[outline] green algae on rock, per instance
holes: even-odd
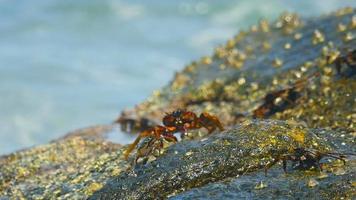
[[[133,170],[123,173],[118,176],[113,178],[100,190],[93,195],[90,199],[160,199],[175,195],[181,192],[210,183],[228,179],[244,174],[257,171],[261,171],[276,155],[288,153],[292,152],[296,147],[315,149],[323,152],[332,150],[333,145],[329,142],[327,138],[318,137],[315,130],[309,129],[300,124],[294,122],[272,121],[269,120],[265,121],[253,120],[255,121],[246,121],[232,129],[199,141],[184,141],[171,146],[167,150],[163,156],[156,160],[145,165],[136,166]],[[297,178],[302,178],[305,176],[301,175]],[[281,168],[279,172],[283,174]]]

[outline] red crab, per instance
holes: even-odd
[[[189,111],[181,110],[177,110],[166,114],[162,121],[164,126],[158,125],[143,131],[139,135],[133,143],[129,145],[128,149],[124,153],[124,158],[127,159],[129,155],[135,148],[142,138],[149,137],[154,137],[158,139],[164,138],[163,139],[169,142],[177,142],[178,140],[174,134],[179,132],[183,134],[189,130],[202,128],[203,127],[207,129],[209,134],[218,128],[223,132],[224,129],[219,119],[215,116],[205,112],[201,113],[199,118],[194,112]]]

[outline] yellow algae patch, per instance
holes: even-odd
[[[70,183],[75,184],[77,184],[81,182],[84,182],[87,177],[83,175],[80,175],[78,176],[74,179],[70,181]]]
[[[115,176],[119,175],[122,171],[121,169],[117,168],[115,168],[114,170],[113,168],[112,175]]]
[[[272,63],[273,66],[277,68],[282,66],[283,64],[283,60],[279,58],[275,58]]]
[[[22,177],[28,176],[30,173],[26,168],[22,167],[18,167],[17,172],[17,177],[21,178]]]
[[[268,41],[264,41],[262,44],[262,47],[263,51],[267,52],[268,51],[271,49],[271,45]]]
[[[336,11],[335,14],[335,15],[340,17],[341,16],[348,15],[346,14],[351,14],[353,12],[353,8],[351,7],[344,7],[346,8],[342,8]]]
[[[352,184],[353,187],[356,187],[356,181],[353,181]]]
[[[87,195],[91,195],[92,194],[96,191],[102,188],[104,186],[100,183],[94,182],[92,183],[87,187],[86,192]]]
[[[325,37],[323,33],[319,30],[316,29],[314,32],[312,40],[312,43],[315,45],[321,43],[325,41]]]
[[[356,15],[354,15],[351,20],[351,21],[349,25],[350,28],[352,29],[356,28]]]
[[[300,40],[302,38],[302,34],[300,33],[295,33],[294,38],[296,40]]]
[[[305,141],[305,132],[301,130],[291,130],[293,131],[289,132],[289,136],[297,142],[300,143],[304,143]]]
[[[212,62],[212,61],[211,57],[205,56],[207,57],[202,57],[201,59],[201,63],[206,65],[210,65]]]
[[[338,51],[333,51],[329,53],[329,57],[327,62],[328,64],[332,64],[340,55],[340,52]]]
[[[190,80],[189,76],[185,75],[181,73],[176,73],[175,78],[171,86],[172,90],[179,90],[183,88],[184,86],[190,82]]]
[[[344,32],[347,28],[347,26],[345,24],[341,23],[340,22],[337,26],[338,33],[339,32]]]
[[[344,41],[347,42],[353,40],[355,38],[353,34],[350,32],[349,32],[345,34],[343,38]]]

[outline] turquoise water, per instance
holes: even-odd
[[[131,107],[145,99],[154,90],[166,84],[173,76],[174,72],[181,69],[192,60],[211,53],[213,48],[233,35],[239,30],[257,22],[262,17],[273,19],[285,10],[298,12],[304,16],[316,16],[344,6],[356,6],[356,0],[320,0],[276,1],[238,0],[234,1],[220,0],[203,1],[185,0],[176,1],[156,0],[152,1],[76,0],[0,0],[0,154],[44,143],[59,137],[71,130],[96,124],[111,123],[124,107]]]

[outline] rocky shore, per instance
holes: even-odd
[[[157,91],[146,101],[129,110],[124,111],[118,120],[124,128],[144,129],[146,125],[159,124],[165,113],[179,108],[183,108],[199,113],[204,111],[212,113],[220,118],[227,130],[221,132],[217,132],[209,136],[195,137],[199,132],[191,131],[193,136],[170,146],[158,157],[152,157],[147,164],[140,163],[133,168],[129,162],[122,159],[122,154],[126,147],[106,140],[107,134],[117,125],[102,125],[76,131],[48,144],[16,152],[0,157],[0,199],[195,199],[335,199],[352,199],[356,197],[356,163],[355,156],[347,156],[346,166],[340,160],[326,158],[322,160],[324,167],[322,172],[315,170],[294,170],[289,161],[286,175],[283,171],[281,164],[274,164],[265,177],[265,166],[279,156],[293,153],[293,149],[302,148],[323,152],[355,153],[356,123],[356,92],[355,69],[344,63],[338,71],[333,61],[356,48],[356,9],[346,8],[321,17],[310,19],[304,19],[293,13],[285,13],[273,23],[263,20],[248,30],[242,31],[224,45],[216,48],[213,54],[190,64],[182,72],[177,72],[174,79],[165,87]],[[268,94],[277,94],[272,103],[268,103]]]

